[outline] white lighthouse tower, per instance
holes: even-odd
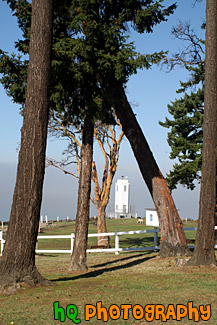
[[[127,217],[128,217],[130,212],[129,199],[130,185],[128,181],[128,177],[126,177],[122,176],[122,178],[117,180],[115,186],[115,217],[116,219],[122,217],[126,218]]]

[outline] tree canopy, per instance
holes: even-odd
[[[158,1],[153,0],[145,1],[110,1],[94,0],[88,1],[66,0],[61,2],[55,1],[54,9],[51,75],[51,85],[50,108],[61,112],[65,124],[70,117],[71,121],[77,119],[82,120],[85,105],[94,112],[95,120],[106,122],[112,122],[112,115],[109,105],[102,94],[100,83],[104,82],[109,83],[112,75],[125,84],[130,75],[136,73],[138,68],[150,68],[152,64],[158,62],[164,53],[143,54],[137,53],[134,44],[128,40],[129,24],[140,33],[153,31],[153,27],[166,19],[176,8],[175,4],[165,8],[162,0]],[[13,101],[20,104],[23,110],[25,103],[25,96],[28,60],[27,56],[29,49],[30,23],[31,17],[31,4],[26,0],[6,0],[17,19],[22,32],[23,39],[16,42],[15,46],[19,53],[10,55],[1,49],[0,56],[0,72],[3,76],[0,81]]]
[[[95,0],[88,1],[79,0],[75,1],[67,1],[55,4],[52,52],[52,67],[50,109],[56,110],[62,114],[63,123],[86,120],[86,126],[98,120],[107,123],[112,120],[112,112],[110,108],[114,107],[121,124],[125,123],[124,132],[130,142],[144,179],[152,196],[158,212],[161,224],[162,250],[164,256],[189,253],[181,221],[167,185],[153,156],[145,138],[126,97],[124,87],[130,75],[135,74],[139,68],[150,69],[153,63],[158,63],[164,55],[163,51],[151,54],[143,54],[137,53],[135,46],[128,38],[129,25],[140,33],[149,33],[153,31],[154,26],[167,19],[169,15],[173,13],[176,7],[175,3],[168,7],[163,6],[164,0],[153,0],[111,1]],[[21,41],[17,41],[17,45],[23,53],[28,50],[28,36]],[[18,17],[22,22],[22,27],[27,35],[28,24],[25,17]],[[14,8],[15,15],[20,15],[19,7]],[[29,8],[29,2],[22,0],[24,7]],[[84,117],[87,111],[91,123]],[[90,140],[92,134],[84,132]],[[20,87],[25,89],[25,79]],[[91,150],[89,150],[89,162],[91,162]],[[20,64],[22,65],[22,60],[16,57]],[[7,87],[8,92],[14,89]],[[144,156],[148,157],[144,164]],[[7,1],[11,6],[13,2]],[[8,75],[6,70],[4,76]]]

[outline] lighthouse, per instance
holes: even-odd
[[[122,178],[117,180],[115,186],[115,218],[127,218],[130,212],[129,199],[130,189],[130,185],[128,181],[128,177],[122,176]]]

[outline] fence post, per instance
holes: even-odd
[[[1,252],[0,256],[2,256],[2,231],[0,231],[0,235],[1,247]]]
[[[71,233],[71,256],[73,252],[74,240],[74,233]]]
[[[118,255],[119,253],[119,236],[117,231],[115,231],[115,254]]]
[[[3,238],[3,233],[4,232],[0,231],[0,235],[1,247],[0,255],[1,257],[3,252],[5,240]]]
[[[154,232],[155,230],[154,235],[154,243],[155,249],[157,247],[159,243],[158,242],[158,236],[157,227],[154,227]]]

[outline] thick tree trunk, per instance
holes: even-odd
[[[166,182],[159,169],[147,142],[128,101],[123,87],[120,83],[116,83],[112,93],[112,103],[118,118],[123,127],[124,134],[125,134],[129,141],[143,177],[147,185],[154,202],[159,218],[159,225],[161,237],[160,252],[162,257],[170,256],[191,255],[187,245],[182,222],[179,216]]]
[[[216,197],[215,206],[214,221],[214,225],[217,226],[217,195]],[[215,246],[217,243],[217,228],[214,233],[215,241]],[[217,193],[217,181],[216,183],[216,195]]]
[[[216,156],[217,134],[217,4],[216,0],[207,0],[206,5],[206,41],[205,64],[205,97],[204,108],[203,137],[203,149],[202,174],[199,209],[199,218],[195,248],[192,259],[188,263],[188,265],[207,265],[216,263],[215,257],[214,246],[215,204],[216,206]]]
[[[84,122],[82,142],[81,157],[81,168],[79,181],[78,200],[77,207],[76,224],[75,237],[72,257],[71,260],[70,271],[82,271],[87,270],[86,255],[87,244],[88,234],[89,212],[90,199],[91,183],[92,163],[93,151],[93,143],[94,125],[87,115]]]
[[[105,213],[106,207],[101,205],[98,208],[98,215],[97,228],[97,232],[100,233],[105,233],[107,232],[106,221],[106,211]],[[109,240],[109,236],[101,236],[103,237],[98,237],[98,244],[99,246],[103,245],[107,248],[111,247],[110,246]]]
[[[30,285],[34,285],[38,283],[48,283],[38,272],[35,265],[35,248],[38,231],[41,203],[45,164],[45,157],[47,133],[49,93],[50,63],[51,36],[52,26],[52,14],[53,0],[32,0],[31,36],[26,99],[24,114],[23,126],[21,132],[21,146],[17,171],[17,175],[6,242],[3,254],[0,263],[0,283],[2,291],[7,287],[17,287],[19,282],[24,282]]]

